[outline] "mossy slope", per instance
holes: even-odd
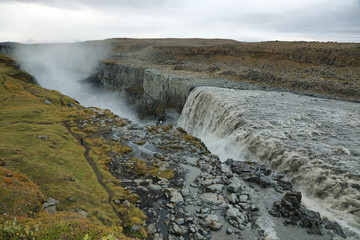
[[[19,70],[13,60],[0,54],[0,159],[5,163],[8,170],[1,168],[2,181],[0,185],[1,196],[11,202],[26,202],[17,206],[18,210],[14,211],[9,211],[10,203],[1,202],[0,209],[0,221],[3,225],[0,228],[8,226],[3,223],[15,216],[21,219],[26,226],[35,227],[40,220],[52,226],[53,231],[47,232],[38,231],[42,239],[61,239],[61,234],[66,233],[67,239],[82,239],[83,233],[89,232],[89,236],[96,238],[113,232],[119,238],[124,238],[121,226],[128,227],[129,222],[122,218],[112,206],[109,191],[126,199],[135,198],[129,192],[125,192],[115,178],[112,177],[104,167],[104,162],[96,162],[95,168],[101,169],[101,177],[108,187],[108,191],[99,182],[99,176],[97,176],[84,155],[85,149],[74,135],[86,138],[88,133],[78,130],[77,121],[89,119],[96,114],[93,110],[81,106],[73,99],[63,95],[58,92],[45,89],[33,84],[35,80],[28,74]],[[59,200],[57,207],[58,212],[53,216],[41,211],[41,202],[49,197]],[[77,212],[81,210],[87,212],[88,218],[81,217]],[[7,177],[6,171],[13,171],[12,175],[18,176],[11,178]],[[146,218],[143,214],[137,224],[143,224]],[[146,233],[142,229],[142,234],[136,235],[145,237]],[[106,152],[104,151],[104,159],[106,159]],[[27,209],[29,204],[33,209]],[[140,211],[134,207],[134,211]],[[6,236],[0,234],[0,238]],[[103,154],[97,150],[99,155]],[[27,193],[30,197],[26,198]]]

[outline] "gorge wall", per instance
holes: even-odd
[[[303,94],[317,96],[355,101],[360,101],[360,71],[358,66],[360,61],[360,44],[301,42],[274,42],[246,43],[227,40],[180,39],[111,39],[106,41],[111,47],[110,55],[99,63],[95,80],[102,83],[106,88],[125,90],[131,102],[135,104],[139,112],[144,115],[155,114],[161,119],[166,108],[171,108],[180,113],[191,90],[198,86],[210,86],[237,89],[257,89],[291,91]]]

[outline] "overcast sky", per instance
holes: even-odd
[[[33,42],[69,42],[119,37],[154,38],[164,38],[175,37],[186,38],[190,37],[205,38],[224,38],[242,41],[295,40],[354,42],[360,42],[360,0],[232,0],[72,0],[0,0],[0,41]]]

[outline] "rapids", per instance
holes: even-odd
[[[230,158],[241,160],[256,160],[289,177],[295,185],[299,189],[308,197],[308,206],[316,204],[318,206],[315,210],[346,225],[355,231],[359,231],[360,219],[360,104],[356,103],[317,98],[285,92],[278,92],[251,90],[238,90],[209,87],[198,87],[191,92],[180,117],[178,124],[190,133],[202,139],[212,152],[219,155],[222,161]]]

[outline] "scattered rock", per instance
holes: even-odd
[[[157,230],[156,231],[156,227],[155,223],[152,223],[148,225],[146,229],[148,234],[153,235],[151,234],[155,234]]]
[[[66,199],[70,202],[76,202],[76,200],[71,196],[70,196]]]
[[[226,211],[226,219],[232,219],[237,217],[240,215],[240,211],[237,208],[231,207]]]
[[[181,236],[185,235],[187,231],[185,227],[177,225],[178,224],[173,223],[170,230],[173,230],[171,231],[170,232],[179,236]]]
[[[186,187],[182,189],[181,192],[182,196],[185,197],[189,196],[191,194],[188,188],[186,188]]]
[[[75,212],[78,213],[86,218],[88,217],[88,213],[80,209],[75,209]]]
[[[227,186],[227,190],[232,193],[239,193],[241,189],[241,187],[237,182],[233,182]]]
[[[52,198],[50,198],[44,203],[43,204],[44,210],[50,214],[54,214],[56,211],[56,205],[59,204],[59,201]]]
[[[48,140],[49,137],[45,135],[40,135],[39,134],[38,139],[47,140]]]
[[[205,193],[200,196],[200,197],[203,202],[215,205],[219,205],[223,203],[224,201],[224,197],[222,195],[215,193]]]
[[[182,193],[180,193],[177,191],[172,191],[171,194],[171,198],[170,200],[171,202],[176,204],[180,204],[184,202],[184,200],[181,194]]]
[[[201,225],[205,227],[209,227],[211,230],[216,231],[220,230],[221,229],[223,225],[217,221],[219,221],[219,220],[218,216],[213,214],[209,214],[201,223]]]

